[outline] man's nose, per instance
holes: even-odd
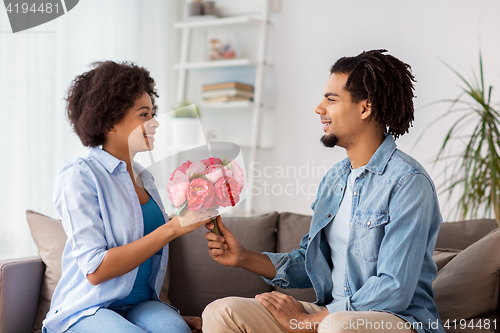
[[[315,113],[321,115],[327,114],[326,113],[326,111],[324,107],[322,107],[322,103],[320,103],[315,109]]]

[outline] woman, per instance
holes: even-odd
[[[201,327],[201,319],[183,318],[176,309],[158,299],[168,260],[168,243],[177,237],[190,232],[211,220],[206,217],[217,214],[216,210],[208,210],[202,213],[188,212],[188,217],[199,222],[181,228],[177,215],[169,223],[150,173],[132,160],[137,152],[153,150],[155,131],[159,124],[154,118],[156,114],[155,98],[159,96],[155,89],[155,83],[147,70],[132,64],[107,61],[95,63],[93,69],[77,77],[72,83],[67,96],[67,114],[74,130],[85,146],[92,147],[88,157],[78,159],[64,166],[57,177],[53,199],[68,237],[62,258],[62,276],[54,292],[50,310],[43,324],[43,332],[53,333],[58,332],[160,332],[191,333],[187,320],[195,331]]]

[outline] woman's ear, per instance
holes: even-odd
[[[362,105],[363,109],[361,116],[363,120],[368,119],[370,118],[371,114],[371,104],[368,100],[364,100]]]

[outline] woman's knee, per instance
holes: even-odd
[[[191,331],[182,316],[175,310],[167,305],[157,301],[147,301],[136,306],[127,313],[126,318],[138,326],[148,331],[157,332],[179,332],[186,333]]]

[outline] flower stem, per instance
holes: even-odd
[[[218,227],[217,223],[217,219],[215,217],[213,220],[212,218],[212,222],[214,226],[214,227],[211,231],[211,232],[216,234],[217,235],[221,236],[221,233]]]

